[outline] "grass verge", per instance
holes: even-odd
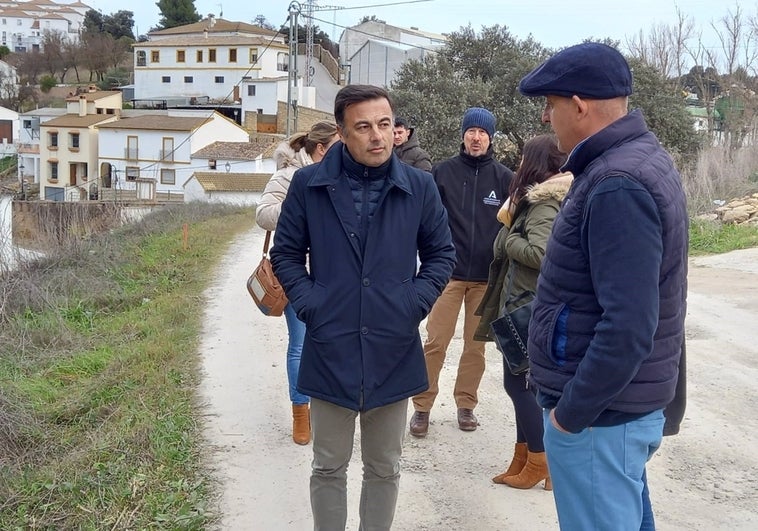
[[[689,252],[691,256],[723,253],[734,250],[750,248],[758,246],[758,226],[737,225],[697,219],[691,219],[690,224],[690,243]]]
[[[235,235],[254,224],[250,209],[186,205],[164,209],[135,224],[61,251],[43,261],[0,276],[0,384],[0,529],[204,529],[215,517],[209,503],[213,491],[201,458],[202,438],[197,399],[199,364],[197,349],[203,311],[203,294],[214,268]],[[187,224],[189,239],[183,239],[183,224]]]

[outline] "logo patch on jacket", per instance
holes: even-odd
[[[493,189],[488,196],[483,199],[483,203],[486,205],[491,206],[498,206],[498,208],[501,204],[501,201],[497,198],[497,194]]]

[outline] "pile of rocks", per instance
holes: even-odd
[[[758,227],[758,192],[754,194],[731,200],[715,209],[712,213],[699,217],[703,219],[707,219],[721,222],[727,224],[748,225]]]

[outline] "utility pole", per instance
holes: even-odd
[[[314,36],[313,19],[316,0],[307,0],[306,5],[306,35],[305,58],[305,85],[309,87],[312,85],[313,77],[312,73],[313,65],[313,53],[314,45],[313,40]]]
[[[286,126],[286,135],[289,139],[293,131],[292,124],[294,120],[294,131],[297,131],[298,123],[298,106],[297,102],[298,96],[297,54],[298,50],[298,17],[301,12],[301,6],[299,2],[294,1],[289,4],[289,15],[288,19],[290,23],[289,30],[288,83],[287,109]]]

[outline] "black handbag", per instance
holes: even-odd
[[[530,292],[524,292],[517,300],[527,299],[527,302],[519,306],[511,312],[504,310],[503,315],[490,324],[498,348],[501,352],[505,363],[513,375],[520,375],[528,370],[529,364],[527,347],[529,322],[531,317],[534,294]],[[509,307],[510,294],[512,283],[513,274],[510,274],[504,307]],[[510,267],[514,267],[514,261]]]

